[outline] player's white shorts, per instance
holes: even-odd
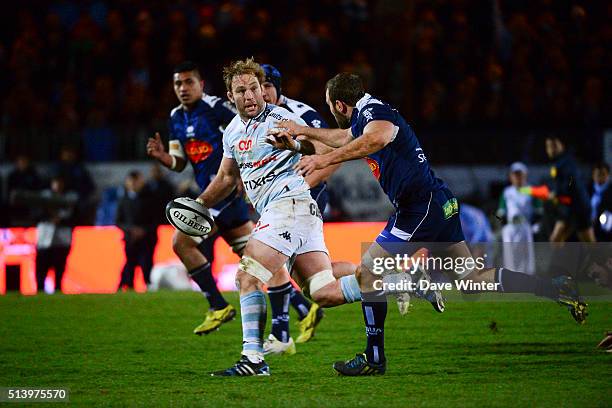
[[[294,254],[298,255],[309,252],[320,251],[328,254],[323,235],[323,223],[316,203],[310,196],[303,198],[287,198],[272,202],[265,208],[258,222],[252,232],[251,237],[275,249],[289,257]]]

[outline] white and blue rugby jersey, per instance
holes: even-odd
[[[267,103],[264,109],[257,117],[250,119],[247,123],[243,122],[239,115],[235,116],[225,130],[223,136],[223,151],[224,157],[233,159],[237,162],[247,195],[257,211],[261,214],[266,206],[276,200],[283,198],[309,198],[309,188],[303,177],[298,174],[292,167],[300,160],[301,154],[292,151],[277,149],[267,142],[267,131],[275,126],[275,122],[288,119],[304,125],[304,121],[296,115],[283,108]]]

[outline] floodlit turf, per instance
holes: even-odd
[[[436,314],[428,304],[418,302],[407,317],[400,317],[394,304],[390,303],[386,332],[388,371],[384,377],[343,378],[335,375],[331,366],[334,360],[349,358],[364,347],[364,332],[360,304],[327,310],[316,336],[310,343],[299,345],[295,356],[270,358],[272,377],[224,379],[208,377],[209,371],[228,367],[239,357],[241,339],[239,318],[204,338],[193,335],[192,330],[201,320],[206,302],[198,293],[162,293],[67,296],[62,295],[25,297],[14,295],[0,296],[0,386],[29,387],[69,387],[71,403],[82,406],[100,405],[177,406],[255,406],[276,407],[367,406],[371,407],[410,406],[609,406],[611,399],[612,355],[594,349],[606,329],[612,329],[612,302],[592,302],[589,319],[584,326],[578,326],[564,309],[552,302],[451,302],[443,315]],[[231,302],[237,306],[237,295],[231,294]],[[291,328],[297,333],[294,318]]]

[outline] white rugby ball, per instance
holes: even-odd
[[[187,235],[199,237],[207,235],[213,228],[214,224],[214,220],[208,209],[198,202],[190,198],[185,197],[181,197],[172,200],[167,204],[165,212],[168,220],[177,230]]]

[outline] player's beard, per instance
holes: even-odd
[[[343,116],[340,112],[334,109],[332,113],[340,129],[346,129],[350,127],[350,121],[347,117]]]

